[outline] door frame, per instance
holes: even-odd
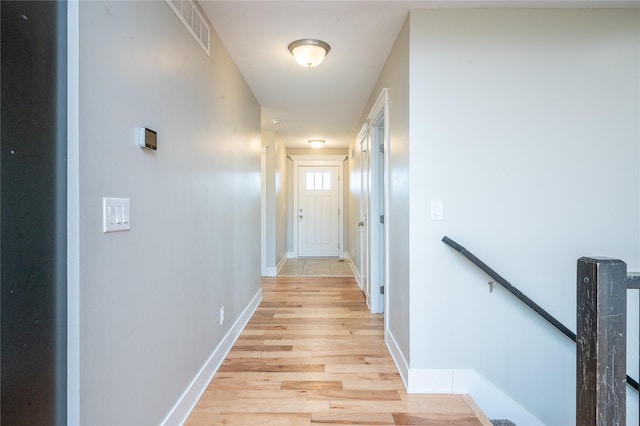
[[[338,254],[340,259],[344,258],[343,220],[344,215],[343,190],[344,182],[343,175],[344,162],[348,156],[345,155],[290,155],[289,157],[293,162],[293,215],[291,216],[293,231],[293,258],[298,258],[298,228],[296,218],[299,207],[298,192],[299,168],[306,166],[314,166],[321,167],[326,166],[337,167],[338,171],[338,208],[339,212],[338,225]]]
[[[389,127],[388,88],[383,88],[367,117],[367,123],[366,140],[369,151],[369,159],[368,182],[369,197],[367,217],[368,225],[362,232],[368,232],[368,248],[361,247],[361,252],[363,256],[368,253],[368,271],[364,271],[368,277],[371,294],[371,299],[368,303],[372,313],[381,313],[388,312],[389,275],[388,260],[388,237],[390,222],[388,214],[388,171],[390,134]],[[380,225],[380,216],[384,216],[384,225]],[[379,293],[379,288],[383,288],[384,295]],[[384,155],[379,155],[380,146]],[[374,135],[379,129],[383,130],[379,133]]]
[[[359,166],[358,164],[360,186],[359,187],[360,192],[359,207],[359,222],[358,224],[360,237],[359,240],[360,247],[359,278],[359,285],[365,296],[368,305],[370,309],[371,291],[369,277],[369,264],[370,260],[368,223],[370,198],[369,183],[370,164],[369,159],[369,127],[367,122],[362,128],[358,136],[358,140],[356,144],[359,151]]]

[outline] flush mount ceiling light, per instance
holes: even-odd
[[[310,144],[311,148],[315,148],[316,149],[321,148],[324,146],[325,140],[316,139],[314,140],[309,140],[308,143]]]
[[[323,41],[314,39],[300,39],[289,44],[288,49],[294,57],[297,63],[305,67],[313,67],[318,65],[323,62],[324,58],[330,51],[330,45]]]

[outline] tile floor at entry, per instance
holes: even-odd
[[[295,258],[288,259],[278,274],[280,276],[347,276],[351,277],[353,274],[350,264],[346,259],[332,258]]]

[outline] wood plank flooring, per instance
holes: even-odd
[[[355,279],[342,277],[280,277],[263,279],[263,300],[186,422],[188,426],[231,424],[240,425],[324,425],[348,424],[371,425],[491,425],[469,397],[463,395],[437,394],[422,395],[406,393],[398,373],[384,343],[382,315],[371,315]]]

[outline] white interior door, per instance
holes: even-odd
[[[362,288],[369,306],[371,307],[371,289],[369,277],[369,226],[368,222],[370,193],[369,192],[369,158],[368,139],[366,135],[360,144],[361,155],[360,158],[361,162],[360,166],[361,176],[361,187],[360,220],[359,224],[361,233],[361,256],[360,275]]]
[[[301,166],[298,171],[298,211],[296,212],[298,229],[298,255],[304,257],[334,257],[339,255],[339,194],[338,167],[332,166]]]
[[[371,146],[379,148],[372,150],[376,160],[371,159],[371,168],[372,182],[371,217],[373,218],[375,214],[375,233],[372,228],[372,232],[371,244],[375,243],[375,247],[370,255],[377,265],[376,271],[371,273],[371,281],[377,283],[375,292],[379,298],[379,302],[377,308],[377,312],[384,313],[385,303],[386,262],[385,221],[385,196],[384,143],[384,120],[377,120],[371,128]]]

